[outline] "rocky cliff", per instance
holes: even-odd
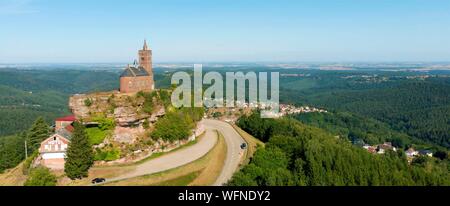
[[[114,125],[107,129],[106,135],[102,143],[93,146],[98,155],[105,158],[97,160],[96,164],[102,165],[106,164],[111,165],[135,162],[150,156],[155,153],[164,152],[169,151],[196,139],[205,128],[197,125],[197,128],[189,138],[172,141],[165,141],[161,139],[156,140],[151,138],[151,135],[154,131],[156,123],[161,118],[166,115],[165,105],[168,105],[168,93],[164,93],[160,91],[151,93],[124,94],[117,92],[110,92],[76,95],[72,96],[69,101],[69,106],[73,114],[87,126],[87,131],[91,129],[97,130],[101,130],[102,126],[102,122],[110,122],[114,121]],[[115,158],[109,158],[112,154]]]
[[[163,106],[158,103],[158,99],[155,97],[149,100],[144,95],[134,94],[122,94],[118,92],[106,92],[104,93],[100,93],[76,95],[70,97],[69,103],[69,107],[74,115],[80,120],[86,123],[95,124],[95,118],[100,117],[98,116],[114,119],[116,126],[113,135],[113,140],[123,143],[134,143],[139,136],[145,133],[145,128],[150,128],[152,124],[156,122],[158,118],[165,115],[165,110]],[[145,108],[146,104],[150,104],[147,109]],[[151,103],[146,103],[146,101],[150,101]]]
[[[139,98],[135,95],[129,95],[112,92],[110,93],[101,93],[77,95],[71,97],[69,101],[69,107],[74,115],[78,118],[88,122],[92,120],[92,118],[99,115],[103,115],[109,118],[114,118],[117,124],[121,126],[127,126],[138,125],[143,122],[146,118],[150,118],[151,114],[141,111],[145,100],[144,98]]]

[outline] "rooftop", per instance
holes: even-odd
[[[56,121],[63,121],[72,122],[76,121],[76,119],[75,115],[71,115],[69,116],[58,118],[57,117]]]
[[[146,71],[144,67],[139,66],[139,67],[132,66],[128,66],[125,70],[120,77],[134,77],[145,76],[149,76],[148,72]]]

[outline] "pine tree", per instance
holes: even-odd
[[[34,123],[30,129],[29,129],[27,141],[28,141],[28,148],[30,153],[34,151],[40,147],[41,142],[48,138],[50,135],[50,131],[49,126],[42,117],[39,117]]]
[[[72,179],[80,179],[88,176],[89,168],[93,165],[94,161],[94,157],[93,152],[83,125],[79,122],[75,122],[74,127],[75,129],[68,148],[65,166],[65,172],[68,177]]]

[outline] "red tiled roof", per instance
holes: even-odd
[[[69,132],[73,133],[74,129],[75,128],[71,125],[69,125],[64,128]]]
[[[69,116],[58,118],[57,117],[56,121],[68,121],[72,122],[77,120],[76,119],[75,115],[71,115]]]

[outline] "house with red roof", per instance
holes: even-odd
[[[59,118],[55,119],[55,134],[54,134],[42,142],[39,149],[40,154],[39,159],[41,165],[54,170],[60,170],[64,168],[66,153],[72,134],[74,130],[73,124],[76,120],[76,117],[73,115]]]
[[[57,131],[63,128],[65,128],[70,125],[72,125],[73,122],[76,121],[76,117],[73,115],[68,116],[59,118],[58,117],[55,121],[55,131]]]

